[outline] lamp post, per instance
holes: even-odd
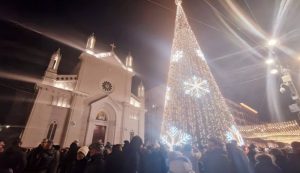
[[[286,92],[286,86],[289,90],[291,95],[292,100],[296,103],[289,105],[290,112],[294,113],[298,113],[297,115],[300,120],[300,99],[299,94],[293,81],[291,74],[290,69],[283,67],[277,57],[275,60],[272,56],[272,58],[268,58],[265,62],[268,66],[271,66],[270,74],[279,74],[281,79],[281,82],[279,90],[282,93]],[[271,53],[275,53],[273,51],[273,47],[277,45],[279,41],[273,38],[268,41],[267,44],[270,49]]]

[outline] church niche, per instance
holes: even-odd
[[[101,111],[97,114],[96,119],[96,120],[107,121],[107,114],[105,112]]]

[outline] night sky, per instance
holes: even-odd
[[[14,97],[14,91],[19,90],[34,94],[34,84],[15,80],[8,80],[6,74],[16,74],[28,80],[41,78],[48,64],[51,55],[57,48],[61,48],[62,56],[59,73],[64,74],[71,74],[79,61],[78,57],[85,46],[86,39],[93,32],[97,39],[96,50],[110,51],[110,43],[115,43],[117,54],[123,61],[129,50],[134,58],[134,69],[138,72],[138,77],[135,81],[143,80],[147,90],[166,84],[166,80],[174,28],[175,12],[176,7],[173,0],[91,0],[87,1],[81,0],[24,0],[20,1],[10,0],[1,4],[0,11],[0,64],[1,78],[0,82],[1,92],[1,123],[7,123],[4,118],[10,110]],[[263,119],[268,119],[273,116],[268,109],[267,90],[266,84],[267,78],[267,70],[262,57],[258,57],[246,50],[235,36],[229,32],[216,16],[212,9],[217,9],[225,18],[227,22],[243,40],[253,47],[261,46],[266,42],[254,36],[233,19],[218,1],[192,0],[184,0],[183,5],[199,43],[224,96],[237,102],[243,102],[251,106],[259,112]],[[274,25],[274,17],[277,13],[280,1],[270,0],[232,0],[266,32],[270,34]],[[290,33],[288,38],[282,43],[296,52],[300,52],[299,35],[299,18],[299,1],[288,7],[288,12],[282,20],[282,27],[278,35]],[[279,95],[279,84],[274,87],[279,97],[279,104],[282,109],[282,116],[291,118],[287,106],[290,101],[286,95]],[[298,74],[296,66],[298,62],[292,57],[279,52],[278,54],[283,63],[292,69],[294,74]],[[263,48],[258,52],[267,58],[267,51]],[[279,82],[278,77],[272,77]],[[213,8],[209,6],[208,1]]]

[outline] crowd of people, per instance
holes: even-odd
[[[100,142],[93,143],[88,146],[79,146],[79,142],[75,141],[67,148],[62,149],[51,141],[47,139],[42,140],[41,144],[37,147],[30,150],[21,147],[21,141],[18,139],[14,141],[10,147],[5,148],[5,142],[0,140],[0,172],[3,173],[97,173],[300,173],[300,142],[294,142],[291,144],[292,150],[273,148],[258,148],[253,144],[247,147],[239,147],[235,141],[225,144],[220,140],[216,138],[210,138],[206,147],[197,147],[187,144],[180,146],[174,146],[171,151],[167,146],[160,144],[156,144],[145,146],[142,140],[139,136],[134,136],[131,141],[124,141],[124,144],[119,144],[113,145],[108,142],[104,144]]]

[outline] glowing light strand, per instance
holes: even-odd
[[[172,56],[172,57],[171,61],[174,62],[178,62],[183,56],[183,51],[176,51]]]

